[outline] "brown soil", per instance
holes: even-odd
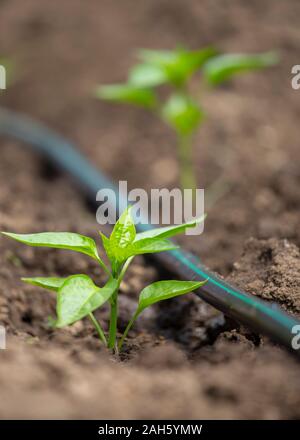
[[[11,0],[0,2],[0,53],[14,58],[16,64],[14,84],[1,96],[2,104],[37,117],[76,141],[93,162],[117,180],[127,179],[132,187],[175,186],[178,175],[172,137],[167,129],[145,113],[111,106],[93,99],[91,91],[96,83],[122,81],[131,62],[130,54],[136,47],[172,47],[180,42],[194,48],[213,42],[226,51],[281,49],[282,62],[279,67],[263,73],[246,76],[204,98],[204,105],[210,117],[197,139],[195,154],[201,185],[206,188],[224,171],[232,190],[210,210],[204,234],[197,240],[185,239],[185,244],[209,265],[249,292],[278,303],[295,315],[300,316],[299,189],[300,184],[298,135],[299,93],[290,88],[290,68],[299,62],[298,56],[300,4],[296,1],[252,1],[250,5],[240,0],[218,3],[209,2],[156,0],[111,2],[107,0],[78,1],[54,0],[48,2]],[[299,366],[291,356],[268,341],[233,322],[192,295],[163,303],[143,315],[137,324],[120,359],[115,359],[102,349],[90,324],[84,321],[64,330],[52,331],[47,325],[47,317],[55,312],[53,295],[21,283],[20,276],[89,273],[99,282],[102,276],[97,266],[87,258],[72,253],[31,249],[5,239],[0,239],[0,321],[8,330],[8,349],[0,351],[0,418],[300,418],[300,383]],[[1,139],[0,184],[0,229],[16,231],[69,230],[97,237],[97,225],[74,185],[62,176],[49,176],[40,160],[15,142]],[[134,308],[137,295],[142,287],[158,278],[158,271],[140,257],[131,267],[121,289],[119,331],[123,330]],[[108,311],[104,307],[97,316],[107,327]]]

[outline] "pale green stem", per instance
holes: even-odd
[[[96,260],[102,268],[103,268],[107,275],[111,276],[110,270],[107,267],[103,261],[99,258],[96,259]]]
[[[123,279],[127,269],[133,258],[134,257],[130,257],[125,263],[117,279],[118,281],[118,287],[111,297],[110,305],[111,309],[110,316],[109,336],[108,347],[111,349],[116,349],[117,325],[118,303],[118,292],[122,279]],[[116,274],[113,275],[116,276]]]
[[[133,255],[132,257],[128,258],[123,267],[121,271],[120,275],[118,279],[118,285],[120,286],[121,283],[128,268],[134,257]]]
[[[111,309],[110,314],[109,335],[108,346],[111,350],[115,348],[117,331],[117,323],[118,303],[118,289],[116,289],[111,298],[110,305]]]
[[[138,308],[135,313],[129,322],[119,342],[118,347],[120,351],[121,349],[125,339],[126,338],[128,333],[134,322],[137,318],[140,312]]]
[[[94,316],[92,312],[88,314],[88,316],[96,329],[100,339],[104,344],[106,347],[107,345],[107,341],[104,333],[101,327],[101,326]]]
[[[178,135],[178,151],[180,167],[180,183],[182,189],[193,189],[193,193],[197,187],[197,184],[195,174],[193,167],[192,152],[192,137],[185,135]]]

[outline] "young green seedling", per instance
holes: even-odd
[[[183,49],[167,50],[141,50],[137,53],[140,62],[129,71],[127,83],[121,84],[99,86],[96,91],[97,97],[105,100],[136,105],[147,109],[153,112],[176,132],[180,170],[180,180],[182,189],[195,189],[197,185],[196,175],[193,169],[192,146],[194,134],[204,120],[205,114],[198,102],[190,91],[189,84],[191,77],[198,72],[202,72],[203,85],[216,86],[238,74],[271,66],[277,63],[278,59],[276,54],[272,52],[248,55],[244,54],[218,54],[214,48],[209,47],[200,50],[192,51]],[[161,101],[156,92],[156,88],[165,84],[171,89],[166,101]]]
[[[103,287],[98,287],[88,275],[79,274],[63,278],[51,277],[21,278],[26,282],[56,292],[57,303],[56,308],[57,317],[52,323],[57,328],[65,327],[88,316],[95,327],[102,342],[111,349],[120,349],[129,330],[136,319],[145,308],[157,302],[190,292],[200,287],[206,281],[161,281],[151,284],[141,292],[137,309],[118,344],[117,338],[118,295],[121,282],[132,259],[137,255],[173,250],[177,248],[169,238],[181,233],[203,221],[203,217],[184,224],[154,229],[138,234],[129,207],[123,213],[114,227],[109,238],[100,233],[104,249],[109,261],[109,267],[99,256],[95,241],[91,238],[79,234],[66,232],[48,232],[32,234],[20,234],[1,232],[5,235],[29,246],[65,249],[82,253],[97,261],[107,275],[107,280]],[[94,316],[94,311],[108,301],[110,305],[110,320],[108,336],[108,340],[100,324]]]

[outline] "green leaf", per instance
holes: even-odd
[[[139,242],[145,240],[143,239],[159,240],[171,237],[183,233],[186,229],[194,227],[198,224],[204,221],[206,214],[198,218],[182,224],[158,228],[154,228],[144,232],[137,234],[135,240],[133,244],[139,243]]]
[[[159,240],[151,238],[145,238],[145,239],[134,242],[128,251],[129,256],[139,255],[152,253],[156,253],[166,251],[173,250],[178,248],[179,247],[172,242],[173,241],[167,240]]]
[[[142,107],[149,108],[154,108],[156,104],[156,98],[155,93],[151,90],[146,88],[138,87],[134,85],[128,84],[117,84],[111,85],[99,86],[96,90],[96,96],[102,99],[114,102],[118,102],[137,105]]]
[[[117,281],[111,277],[103,288],[99,288],[87,275],[75,275],[67,278],[63,285],[59,288],[57,296],[57,318],[56,327],[60,328],[73,323],[85,317],[101,306],[110,298],[117,288]]]
[[[134,222],[131,213],[131,207],[129,206],[122,214],[115,225],[112,232],[110,236],[110,246],[116,246],[120,248],[125,248],[131,243],[132,243],[136,236],[136,231]]]
[[[1,233],[6,236],[7,236],[27,245],[35,247],[46,247],[60,249],[71,250],[88,255],[99,262],[103,264],[98,254],[96,246],[94,240],[89,237],[81,235],[76,233],[64,232],[47,232],[32,234],[19,234],[4,232]]]
[[[129,83],[134,85],[137,87],[145,87],[143,88],[159,86],[168,82],[168,78],[166,74],[162,68],[158,66],[144,63],[146,64],[138,64],[131,69],[129,73]]]
[[[57,292],[62,285],[63,285],[67,278],[49,277],[37,277],[33,278],[21,278],[24,282],[40,287],[51,290]]]
[[[157,85],[168,82],[172,83],[176,86],[180,86],[184,84],[190,76],[202,66],[204,62],[216,54],[216,50],[210,47],[194,51],[188,51],[184,49],[166,50],[140,50],[138,54],[140,59],[144,61],[146,65],[156,66],[157,72],[155,75],[161,80],[156,84],[151,85]],[[158,67],[161,71],[160,77],[158,76]],[[150,75],[154,75],[154,72]]]
[[[162,117],[172,128],[176,130],[179,135],[183,136],[190,135],[200,124],[204,117],[204,113],[199,107],[191,98],[184,94],[176,93],[177,94],[172,94],[162,109]]]
[[[108,237],[106,237],[100,230],[100,235],[104,249],[109,260],[111,261],[113,258],[113,253],[111,251],[110,241]]]
[[[138,58],[147,63],[156,65],[161,66],[163,66],[174,63],[174,61],[178,59],[178,53],[177,49],[173,50],[161,50],[143,49],[139,49],[137,53],[138,57]]]
[[[277,64],[279,60],[278,55],[273,52],[267,52],[267,53],[247,55],[248,54],[226,54],[217,56],[207,61],[203,68],[204,75],[207,81],[213,85],[217,85],[229,79],[236,74],[264,68]]]
[[[131,207],[128,207],[122,214],[117,222],[114,227],[109,239],[102,235],[102,241],[108,257],[113,264],[116,261],[121,264],[124,261],[130,256],[128,250],[131,244],[134,240],[136,236],[136,232],[135,225],[133,219],[131,215]]]
[[[128,324],[121,339],[120,340],[118,346],[120,350],[130,329],[141,312],[146,308],[157,302],[168,299],[191,292],[196,289],[205,284],[207,280],[201,282],[185,281],[162,281],[156,282],[144,288],[140,294],[138,306],[134,314]]]
[[[108,238],[101,234],[103,245],[107,255],[110,261],[113,262],[116,258],[119,263],[124,261],[133,256],[146,254],[155,253],[177,249],[179,247],[169,240],[159,240],[148,238],[136,242],[134,242],[120,252],[119,251],[118,260],[116,257],[111,251],[111,249]]]
[[[202,282],[186,281],[181,281],[171,280],[169,281],[159,281],[152,284],[143,289],[139,297],[138,312],[139,313],[148,307],[157,302],[168,299],[191,292],[196,289],[205,284],[206,280]]]

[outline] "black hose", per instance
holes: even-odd
[[[295,335],[292,330],[296,325],[300,325],[300,321],[280,308],[277,304],[263,301],[232,286],[211,272],[202,264],[198,258],[182,249],[155,254],[154,257],[158,263],[183,279],[191,280],[195,279],[200,280],[208,279],[208,282],[195,293],[201,298],[229,317],[247,326],[255,332],[267,335],[274,341],[282,345],[299,357],[300,349],[296,350],[292,348],[292,340]],[[102,188],[109,188],[114,190],[117,197],[121,198],[116,186],[101,172],[96,169],[72,144],[51,130],[27,117],[5,109],[0,109],[0,134],[13,137],[27,144],[36,151],[41,154],[56,167],[70,174],[95,205],[96,203],[96,193]]]

